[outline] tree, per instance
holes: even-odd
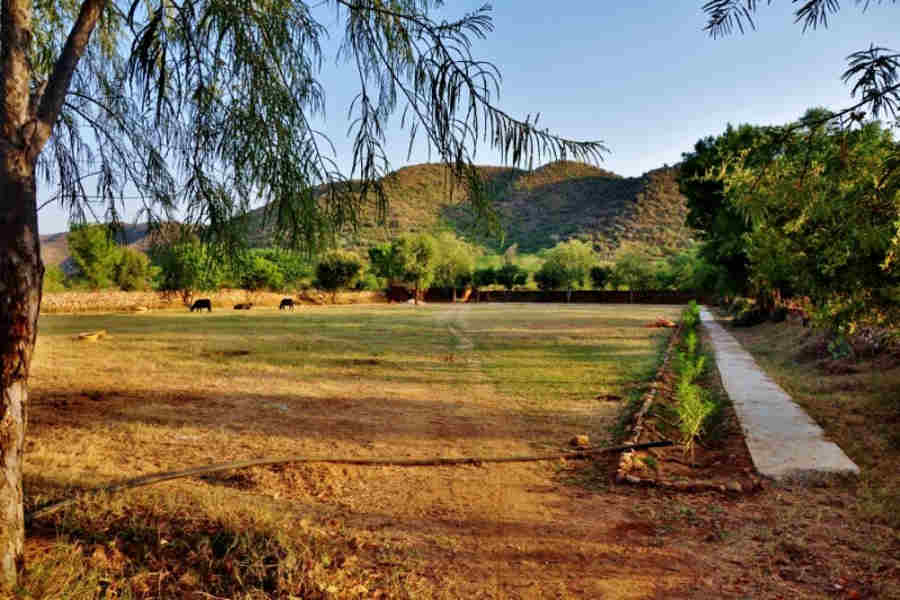
[[[279,289],[283,287],[296,288],[303,282],[311,278],[313,270],[308,257],[304,257],[301,253],[282,248],[272,247],[273,248],[254,249],[252,253],[275,265],[281,275],[282,284],[272,289]]]
[[[362,268],[362,262],[356,254],[347,251],[335,250],[325,254],[317,265],[316,272],[317,286],[331,292],[333,304],[336,302],[336,295],[338,290],[350,287],[358,276]]]
[[[465,287],[471,280],[475,264],[476,250],[472,245],[461,239],[451,232],[443,232],[436,237],[437,247],[437,256],[434,281],[436,285],[452,288],[452,300],[456,301],[457,287]]]
[[[81,276],[91,288],[96,289],[109,287],[114,283],[116,265],[120,261],[121,249],[115,241],[109,228],[102,225],[75,225],[71,229],[67,237],[68,248],[73,260],[78,267]]]
[[[511,263],[507,263],[501,267],[496,271],[496,282],[504,287],[508,292],[516,286],[526,285],[528,278],[528,272],[517,265]]]
[[[662,289],[686,290],[690,291],[699,290],[708,291],[714,289],[717,282],[718,273],[711,270],[705,260],[697,254],[700,249],[696,246],[675,254],[669,255],[657,270],[656,275],[657,286]]]
[[[369,248],[368,252],[372,269],[376,276],[385,279],[389,288],[396,281],[401,281],[403,274],[403,265],[395,249],[395,245],[391,243],[384,243]]]
[[[57,265],[51,265],[46,267],[43,283],[43,292],[47,293],[61,292],[66,290],[65,283],[66,277],[62,268]]]
[[[499,70],[471,55],[471,41],[492,31],[487,7],[445,22],[432,16],[439,0],[324,0],[273,0],[260,4],[229,0],[137,1],[121,0],[3,0],[0,33],[0,199],[0,453],[0,588],[13,588],[22,565],[24,529],[21,477],[28,379],[37,328],[43,276],[37,221],[37,175],[57,186],[57,198],[79,219],[102,203],[106,217],[116,221],[127,189],[138,195],[146,216],[158,220],[180,207],[188,222],[204,225],[203,235],[230,254],[243,231],[240,218],[256,200],[266,205],[265,218],[285,244],[320,248],[336,229],[355,222],[359,205],[373,193],[384,213],[386,199],[378,179],[390,169],[384,147],[385,122],[401,109],[413,137],[421,135],[456,177],[468,183],[477,214],[489,214],[483,185],[471,160],[481,140],[500,151],[502,160],[521,166],[537,155],[597,161],[605,149],[600,142],[576,142],[552,135],[529,117],[517,121],[494,105],[499,89]],[[353,163],[349,173],[341,174],[333,158],[322,151],[330,145],[310,124],[325,108],[324,88],[320,80],[321,42],[329,28],[316,18],[322,15],[344,32],[339,52],[359,78],[359,92],[350,104]],[[86,183],[93,177],[96,198],[89,198]]]
[[[253,292],[266,289],[274,291],[279,291],[283,289],[285,281],[284,275],[278,265],[259,253],[252,252],[242,261],[235,261],[239,270],[238,277],[241,288]]]
[[[435,275],[435,268],[437,264],[437,243],[433,236],[426,234],[413,235],[409,234],[399,238],[393,242],[393,252],[401,266],[402,278],[403,282],[413,287],[414,295],[414,301],[417,305],[421,295],[431,284]]]
[[[113,269],[113,277],[116,284],[122,291],[144,290],[148,288],[154,275],[154,270],[151,266],[149,257],[145,254],[132,248],[125,247],[120,250],[118,259]]]
[[[624,246],[618,251],[610,279],[615,287],[625,286],[629,291],[652,289],[657,279],[657,269],[652,258],[640,248],[628,246]]]
[[[496,282],[496,270],[492,267],[485,267],[474,271],[473,276],[473,283],[476,293],[476,301],[480,301],[480,294],[481,288],[489,286]]]
[[[688,207],[687,224],[698,231],[702,244],[698,255],[708,263],[720,266],[716,291],[728,295],[743,295],[747,293],[749,262],[743,237],[749,230],[749,225],[734,205],[725,199],[724,184],[719,176],[726,167],[726,158],[741,151],[749,151],[745,158],[749,165],[763,165],[779,152],[779,147],[772,128],[744,125],[736,127],[728,125],[725,131],[717,137],[703,138],[696,143],[693,152],[684,154],[679,176],[679,189],[686,198]]]
[[[842,332],[851,331],[861,320],[891,326],[900,322],[897,299],[900,294],[900,267],[895,259],[900,239],[900,174],[897,143],[879,123],[869,123],[851,131],[826,124],[821,108],[809,111],[797,122],[785,126],[784,151],[763,166],[746,162],[747,151],[734,154],[729,161],[729,168],[721,173],[727,198],[752,226],[745,236],[752,288],[763,311],[770,311],[783,297],[802,296],[810,298],[821,320],[831,328]]]
[[[545,262],[541,267],[534,275],[535,282],[540,290],[547,291],[562,289],[566,284],[566,275],[565,271],[559,263],[553,262],[549,263]]]
[[[602,290],[610,279],[612,271],[610,267],[599,265],[595,265],[590,270],[590,277],[592,285],[594,289]]]
[[[153,245],[150,252],[153,263],[158,268],[156,288],[161,291],[178,293],[186,305],[190,304],[195,291],[216,289],[222,280],[223,270],[221,263],[210,249],[196,237],[192,235],[186,235],[172,242],[163,242]]]
[[[542,273],[540,282],[536,273],[535,279],[541,287],[541,280],[545,285],[555,284],[551,289],[567,289],[567,303],[571,298],[571,293],[574,288],[584,285],[592,266],[596,263],[597,257],[591,243],[575,239],[564,242],[560,242],[546,253],[545,261],[538,273]]]

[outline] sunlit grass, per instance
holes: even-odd
[[[557,447],[575,433],[589,432],[601,443],[619,407],[596,402],[597,394],[624,394],[651,371],[667,332],[643,327],[658,315],[675,316],[678,308],[570,305],[402,305],[305,308],[288,314],[265,308],[247,313],[164,311],[132,315],[42,316],[32,380],[32,403],[26,460],[26,501],[29,508],[87,487],[154,472],[251,457],[297,455],[398,458],[526,453],[537,447]],[[29,577],[25,588],[30,597],[93,598],[101,591],[109,597],[192,597],[200,592],[222,597],[373,597],[378,590],[391,597],[454,597],[454,585],[470,585],[464,572],[426,576],[436,565],[431,547],[471,549],[472,541],[457,534],[428,530],[435,514],[468,521],[536,518],[521,489],[544,485],[554,470],[548,465],[445,471],[381,469],[319,465],[287,465],[183,480],[88,501],[33,526],[29,533]],[[110,336],[94,343],[73,340],[79,332],[105,328]],[[389,535],[382,530],[386,520],[400,524]]]

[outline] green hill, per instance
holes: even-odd
[[[534,252],[571,238],[591,240],[602,257],[610,257],[623,242],[642,243],[662,251],[684,248],[689,245],[693,232],[684,224],[687,211],[685,199],[678,191],[676,168],[661,168],[634,178],[627,178],[584,163],[559,161],[528,171],[505,167],[481,166],[480,173],[492,190],[504,235],[503,240],[483,237],[475,225],[464,186],[453,184],[445,167],[439,164],[421,164],[398,169],[383,181],[389,201],[388,215],[381,223],[377,218],[374,201],[365,206],[356,230],[344,232],[340,237],[342,245],[362,251],[375,242],[387,241],[398,234],[448,228],[467,238],[498,250],[515,243],[521,252]],[[258,232],[256,245],[266,245],[271,237],[263,226],[250,227]],[[252,218],[261,222],[262,209],[258,209]]]
[[[675,168],[663,168],[651,171],[640,177],[627,178],[587,164],[559,160],[531,171],[491,166],[479,167],[480,173],[492,190],[498,215],[505,235],[503,240],[482,238],[474,225],[465,187],[453,183],[445,167],[439,164],[421,164],[402,168],[389,175],[383,182],[389,201],[388,217],[379,223],[373,200],[364,205],[356,231],[344,231],[340,237],[340,244],[363,251],[371,244],[389,240],[398,234],[449,228],[463,236],[498,250],[515,243],[521,252],[534,252],[573,237],[592,241],[601,256],[610,257],[623,242],[642,243],[662,251],[686,247],[693,233],[685,224],[686,208],[685,199],[678,191]],[[42,237],[47,264],[60,264],[68,257],[64,233]],[[263,226],[263,209],[257,209],[249,215],[253,246],[266,246],[272,243],[271,229]],[[147,227],[131,226],[127,243],[143,249]]]

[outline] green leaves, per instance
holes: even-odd
[[[575,239],[560,243],[546,253],[544,263],[539,271],[535,275],[535,280],[541,289],[565,289],[569,290],[584,285],[589,275],[591,267],[596,263],[597,257],[591,243]]]
[[[338,290],[350,287],[360,273],[362,267],[362,263],[359,257],[353,253],[339,250],[334,250],[325,254],[319,262],[316,268],[316,279],[318,287],[330,291],[334,295]]]
[[[765,299],[792,296],[808,296],[817,308],[823,322],[834,329],[851,330],[861,321],[896,322],[900,314],[885,292],[900,286],[900,272],[892,260],[900,210],[900,183],[894,174],[898,147],[889,132],[873,122],[851,131],[823,126],[821,119],[804,118],[799,127],[783,130],[781,150],[763,165],[749,164],[747,150],[730,154],[731,167],[721,174],[726,199],[738,211],[749,216],[751,225],[742,238],[750,266],[750,286]]]

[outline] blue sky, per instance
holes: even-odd
[[[493,5],[494,30],[488,39],[475,43],[473,54],[499,66],[503,77],[499,106],[516,117],[541,112],[541,125],[564,137],[587,140],[603,140],[611,150],[600,167],[631,177],[668,163],[673,165],[701,137],[721,132],[728,123],[783,123],[797,118],[810,106],[842,107],[851,103],[849,90],[840,80],[847,55],[872,43],[900,51],[900,7],[892,3],[871,6],[865,13],[851,1],[842,3],[842,10],[830,20],[829,28],[803,33],[801,25],[793,23],[791,1],[777,0],[770,6],[762,5],[757,15],[757,30],[712,41],[703,31],[702,0],[629,0],[623,1],[569,0],[552,3],[542,0],[497,0]],[[348,171],[350,144],[346,137],[348,104],[356,93],[351,72],[328,57],[321,77],[328,95],[327,120],[320,125],[336,145],[338,163]],[[387,145],[392,168],[427,161],[425,146],[418,147],[407,161],[407,133],[399,129],[399,113]],[[68,229],[66,213],[51,205],[39,213],[42,234]],[[443,11],[449,17],[481,6],[483,2],[449,0]],[[482,147],[477,156],[478,164],[499,164],[498,157]],[[38,197],[48,197],[51,191],[44,187]],[[325,17],[324,25],[334,25],[334,17]]]

